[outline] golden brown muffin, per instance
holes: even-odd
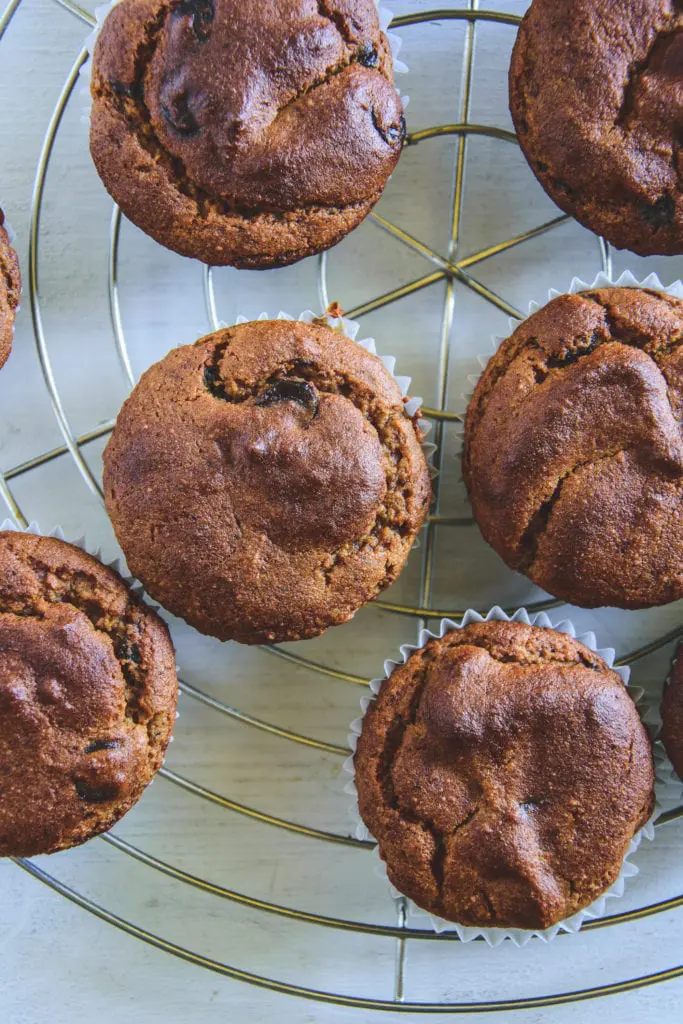
[[[21,287],[21,280],[17,255],[10,243],[9,236],[4,225],[4,214],[0,208],[0,368],[4,365],[11,351],[12,345],[15,314],[18,307]]]
[[[397,578],[426,515],[431,486],[416,421],[406,414],[399,387],[378,358],[327,326],[289,321],[257,321],[219,331],[191,345],[176,349],[146,372],[123,407],[104,455],[104,489],[107,509],[131,570],[156,600],[202,632],[247,643],[300,639],[320,635],[328,626],[342,623]]]
[[[533,0],[520,28],[510,66],[510,109],[521,146],[538,180],[559,207],[617,246],[643,255],[683,253],[683,234],[681,69],[683,62],[683,9],[677,0]]]
[[[669,758],[678,776],[683,780],[683,648],[679,648],[670,676],[665,689],[661,705],[662,725],[661,738]]]
[[[560,599],[585,607],[608,605],[635,609],[668,603],[683,596],[683,346],[683,302],[662,293],[642,289],[614,288],[558,297],[523,322],[489,362],[477,386],[466,417],[463,471],[475,517],[485,538],[508,564]]]
[[[0,856],[30,856],[73,847],[108,829],[136,803],[161,764],[175,720],[177,684],[173,646],[162,619],[133,595],[119,575],[76,547],[55,539],[12,532],[0,533]]]
[[[492,621],[468,626],[430,642],[392,672],[366,713],[354,759],[360,814],[376,840],[392,884],[432,914],[464,925],[508,928],[545,929],[589,905],[615,881],[633,835],[648,820],[654,805],[651,743],[632,700],[618,675],[588,648],[556,630]]]
[[[91,153],[104,184],[127,217],[164,246],[207,263],[260,269],[285,265],[332,246],[360,222],[379,199],[406,137],[402,106],[393,84],[393,65],[387,37],[381,32],[374,0],[122,0],[108,16],[95,47],[92,72]]]

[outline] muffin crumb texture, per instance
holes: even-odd
[[[674,255],[683,252],[683,213],[680,96],[683,55],[683,8],[678,0],[534,0],[520,26],[510,68],[510,107],[520,144],[536,176],[553,200],[566,212],[620,248],[630,249],[642,256],[654,254]]]
[[[259,321],[228,328],[172,352],[145,373],[121,411],[104,456],[104,486],[107,509],[132,572],[159,603],[207,634],[248,643],[304,639],[349,619],[362,604],[373,599],[398,576],[427,513],[431,487],[417,423],[406,414],[399,386],[377,357],[328,327],[289,321]]]
[[[173,647],[166,627],[158,616],[137,599],[117,574],[77,548],[56,539],[4,531],[0,535],[0,842],[0,856],[31,856],[72,847],[109,828],[134,805],[161,764],[175,720],[177,685]]]
[[[253,0],[123,0],[108,15],[94,50],[92,74],[91,154],[105,186],[130,220],[167,247],[212,264],[259,268],[285,265],[334,245],[365,217],[380,197],[406,138],[402,106],[393,84],[393,65],[387,37],[381,32],[374,0],[282,0],[268,4]]]
[[[4,224],[4,214],[0,209],[0,368],[4,365],[11,351],[15,316],[19,304],[21,285],[21,280],[18,259],[17,255],[10,243],[9,236]]]
[[[619,676],[586,646],[553,630],[494,621],[466,626],[428,644],[395,669],[366,713],[354,760],[360,813],[378,843],[391,882],[419,906],[438,917],[466,925],[543,930],[593,903],[616,880],[631,839],[652,813],[654,776],[650,742],[635,706]]]
[[[522,323],[492,357],[476,387],[466,418],[463,471],[476,519],[485,539],[512,568],[522,572],[551,594],[578,606],[648,607],[674,601],[683,596],[683,345],[683,302],[664,293],[636,288],[612,288],[559,296]]]
[[[679,647],[669,680],[665,688],[661,707],[662,723],[661,737],[667,754],[679,778],[683,781],[683,648]]]

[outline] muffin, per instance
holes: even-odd
[[[628,248],[641,255],[683,253],[683,216],[680,83],[683,54],[683,13],[680,3],[663,0],[533,0],[519,30],[510,68],[510,109],[522,150],[542,186],[561,209],[620,248]]]
[[[567,918],[596,900],[616,879],[633,836],[652,814],[654,776],[650,740],[622,680],[593,651],[562,633],[515,622],[490,621],[470,625],[428,642],[387,678],[365,714],[354,760],[360,814],[377,842],[391,882],[420,907],[441,918],[471,926],[541,930]]]
[[[671,602],[683,596],[683,435],[681,427],[683,408],[683,302],[665,294],[638,288],[610,288],[559,296],[521,324],[492,357],[478,383],[466,417],[463,471],[475,516],[484,537],[509,565],[552,594],[575,605],[642,608]]]
[[[398,384],[379,359],[327,325],[283,320],[250,322],[216,332],[191,345],[174,350],[145,373],[120,412],[104,456],[105,504],[130,569],[155,599],[203,633],[251,644],[313,637],[349,618],[398,576],[425,517],[430,497],[430,480],[416,420],[407,415]]]
[[[333,246],[365,217],[379,199],[406,139],[402,105],[394,87],[392,56],[372,0],[199,0],[123,0],[109,13],[93,51],[90,150],[104,185],[129,219],[166,247],[211,264],[260,269],[286,265]]]
[[[678,776],[683,780],[683,648],[679,647],[669,680],[665,689],[661,706],[662,724],[661,738],[669,758]]]
[[[4,531],[0,533],[0,777],[3,783],[0,804],[0,856],[31,856],[71,848],[108,829],[135,804],[161,764],[176,716],[177,682],[173,647],[166,627],[157,615],[136,598],[117,574],[77,548],[54,538]]]
[[[4,365],[11,351],[12,345],[15,314],[18,307],[21,287],[21,280],[17,255],[11,245],[8,233],[4,225],[4,214],[0,208],[0,368]]]

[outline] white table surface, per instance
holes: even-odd
[[[0,1021],[9,1024],[104,1022],[361,1021],[372,1013],[311,1003],[228,980],[151,948],[72,905],[7,861],[0,864]],[[172,941],[238,967],[298,984],[377,998],[393,997],[394,942],[287,921],[209,896],[169,879],[97,840],[78,850],[37,861],[42,868],[121,916]],[[114,350],[107,300],[107,263],[111,204],[90,163],[77,86],[58,133],[46,186],[39,250],[41,308],[48,349],[66,415],[77,434],[113,417],[128,389]],[[394,923],[395,908],[367,853],[299,837],[207,803],[160,779],[115,832],[153,855],[208,880],[263,899],[350,919]],[[518,948],[413,941],[407,956],[406,997],[412,1000],[484,1000],[539,995],[610,983],[683,964],[683,910],[673,910],[632,923]],[[339,776],[340,759],[247,727],[184,697],[168,767],[221,794],[286,819],[340,832],[348,831],[347,802]],[[0,196],[15,229],[26,282],[30,199],[37,159],[54,104],[87,32],[82,23],[52,0],[23,0],[0,46]],[[173,632],[184,677],[220,699],[270,722],[341,745],[362,691],[259,652],[206,640],[174,621]],[[165,251],[125,222],[121,234],[120,285],[122,318],[135,374],[177,344],[207,331],[200,266]],[[558,216],[512,143],[482,137],[470,141],[459,258]],[[580,274],[590,280],[599,268],[597,242],[573,222],[469,269],[481,281],[521,309]],[[0,465],[4,471],[62,441],[39,370],[26,286],[13,355],[0,377]],[[447,255],[456,138],[448,135],[406,150],[378,212],[438,251]],[[398,84],[410,96],[409,129],[461,121],[464,22],[445,22],[402,29],[409,72]],[[433,603],[440,608],[532,601],[539,592],[504,568],[471,527],[440,530]],[[436,402],[435,383],[445,287],[443,281],[363,318],[362,331],[376,336],[381,353],[393,353],[429,406]],[[347,309],[435,269],[368,221],[329,255],[330,294]],[[104,513],[67,455],[10,481],[26,517],[102,544],[111,558],[117,549]],[[368,608],[349,625],[295,648],[298,653],[370,678],[400,643],[415,638],[416,621]],[[261,274],[223,270],[215,274],[218,311],[223,320],[282,308],[294,313],[317,304],[315,259],[290,268]],[[529,1021],[679,1021],[683,979],[595,1002],[516,1013],[511,1019]],[[459,409],[476,354],[490,350],[490,337],[507,331],[507,317],[466,288],[456,284],[448,408]],[[515,28],[489,23],[478,26],[471,120],[509,129],[505,75]],[[635,858],[641,869],[618,908],[640,906],[683,893],[683,825],[667,825]],[[680,604],[645,613],[571,612],[577,622],[623,653],[676,626]],[[448,429],[441,513],[468,515],[458,474],[456,432]],[[615,268],[659,272],[666,283],[683,275],[683,259],[646,260],[616,253]],[[671,647],[637,665],[635,679],[655,693],[666,673]],[[419,550],[387,600],[416,604],[420,562]],[[395,0],[395,14],[428,9],[426,0]],[[94,472],[99,475],[102,440],[83,449]],[[526,3],[499,0],[490,7],[521,14]],[[409,1019],[392,1011],[374,1019]]]

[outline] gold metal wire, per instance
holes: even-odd
[[[587,1000],[602,996],[621,994],[654,984],[683,977],[683,965],[627,980],[553,995],[494,1001],[447,1003],[413,1002],[364,998],[298,986],[233,967],[177,945],[114,914],[47,873],[31,861],[16,859],[15,863],[53,890],[100,919],[153,947],[173,955],[182,960],[229,978],[283,994],[297,996],[319,1002],[360,1009],[433,1014],[441,1013],[466,1014],[515,1010],[536,1009]]]
[[[313,925],[391,938],[397,941],[394,1000],[382,1000],[316,990],[261,976],[214,960],[174,944],[118,916],[69,887],[30,861],[16,860],[20,867],[66,898],[123,931],[174,956],[228,977],[278,992],[332,1004],[370,1010],[460,1014],[546,1007],[621,993],[683,976],[683,965],[602,986],[544,996],[485,1002],[411,1002],[405,1000],[406,952],[408,940],[459,941],[456,932],[439,933],[407,927],[405,901],[399,901],[397,926],[351,921],[283,906],[240,893],[192,875],[111,834],[101,839],[119,852],[179,882],[255,910]],[[565,215],[464,258],[458,258],[459,223],[463,204],[467,138],[480,134],[512,144],[517,141],[510,131],[469,123],[475,32],[477,22],[518,26],[518,16],[478,9],[478,0],[470,0],[467,10],[431,10],[394,19],[393,28],[437,20],[462,20],[469,24],[466,34],[461,121],[410,134],[409,146],[447,135],[458,137],[454,175],[451,243],[447,258],[378,214],[370,215],[376,226],[439,268],[348,311],[354,319],[443,281],[445,286],[439,365],[437,408],[424,410],[436,423],[436,437],[441,443],[446,425],[462,418],[447,409],[448,360],[457,281],[512,317],[521,318],[522,313],[467,272],[479,263],[568,222]],[[38,270],[40,220],[46,176],[57,131],[87,52],[82,49],[68,76],[49,122],[38,161],[31,210],[29,257],[29,286],[34,333],[44,378],[65,443],[0,473],[0,494],[18,525],[28,523],[7,482],[70,453],[89,489],[101,498],[100,487],[80,448],[109,434],[114,426],[111,420],[75,437],[62,405],[52,371],[40,305]],[[373,843],[282,819],[231,800],[165,767],[160,774],[166,781],[227,810],[243,815],[258,823],[289,831],[304,837],[363,850],[372,849]],[[443,516],[439,512],[438,503],[426,529],[418,607],[376,602],[382,610],[417,619],[419,626],[432,617],[461,617],[464,611],[435,609],[430,606],[436,527],[469,527],[471,518]],[[208,694],[184,680],[180,688],[189,697],[238,722],[326,754],[345,757],[347,748],[297,733],[249,715]],[[117,272],[121,218],[116,206],[111,219],[108,294],[113,336],[122,370],[130,387],[134,381],[119,305]],[[683,895],[584,923],[584,931],[635,921],[683,906]],[[310,660],[281,647],[265,646],[262,650],[332,680],[364,686],[366,679]],[[618,659],[617,665],[631,664],[683,636],[683,625]],[[219,322],[211,267],[204,271],[204,296],[210,328],[215,329]],[[322,309],[328,306],[327,254],[320,256],[318,290]],[[72,0],[54,1],[91,28],[96,19]],[[12,0],[0,17],[1,40],[22,0]],[[657,827],[683,818],[683,806],[659,816]],[[611,265],[610,247],[600,239],[602,268],[609,272]],[[562,603],[549,598],[527,606],[531,611],[557,607]],[[442,458],[443,444],[437,444],[437,462]]]

